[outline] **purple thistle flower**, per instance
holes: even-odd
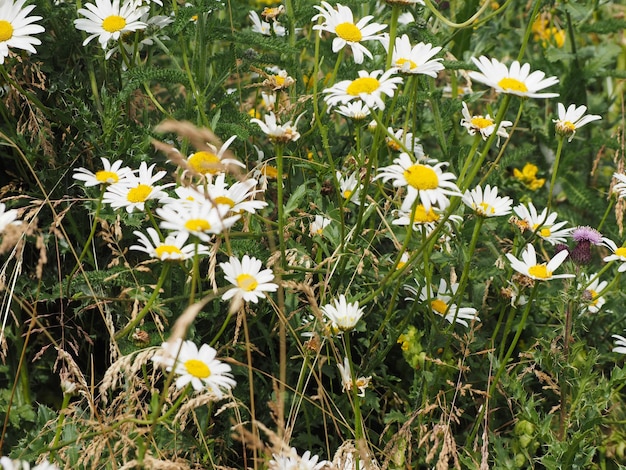
[[[595,245],[599,245],[603,243],[603,239],[602,234],[598,231],[588,226],[579,226],[573,230],[571,235],[573,240],[577,242],[581,242],[585,241]]]

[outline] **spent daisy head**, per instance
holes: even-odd
[[[405,34],[395,40],[392,57],[392,66],[396,67],[400,73],[413,74],[423,74],[436,78],[438,73],[446,68],[442,65],[443,58],[431,59],[441,51],[442,47],[435,47],[431,44],[421,42],[413,46],[410,41],[408,35]]]
[[[165,367],[168,372],[172,371],[178,376],[175,382],[177,389],[185,388],[189,383],[197,391],[207,390],[218,399],[223,398],[225,392],[229,391],[237,384],[231,373],[231,366],[215,358],[218,351],[204,343],[199,349],[193,341],[177,339],[176,340],[162,343],[161,350],[151,358],[156,365]]]
[[[9,49],[20,49],[25,50],[31,53],[36,53],[35,45],[40,45],[41,41],[32,35],[44,32],[45,28],[35,23],[43,18],[39,16],[28,16],[31,11],[35,9],[35,5],[24,6],[27,0],[5,0],[0,3],[0,64],[3,64],[5,59],[9,54]]]
[[[345,295],[341,294],[338,299],[335,299],[332,303],[321,306],[321,311],[329,322],[332,332],[343,332],[353,330],[357,323],[364,313],[362,308],[360,308],[358,302],[348,303],[346,299]]]
[[[331,87],[323,90],[326,95],[324,99],[329,107],[329,111],[334,106],[341,104],[345,105],[355,100],[361,100],[365,105],[371,109],[384,109],[385,105],[383,99],[383,95],[392,97],[397,87],[404,80],[400,77],[394,76],[395,69],[390,69],[384,72],[380,70],[369,72],[362,70],[358,72],[358,78],[351,80],[344,80],[337,83]]]
[[[567,250],[560,251],[551,259],[546,263],[538,263],[535,249],[532,244],[528,244],[522,253],[520,260],[510,253],[505,256],[510,262],[513,269],[522,274],[532,279],[541,281],[562,278],[568,278],[575,277],[574,274],[563,274],[555,275],[554,272],[565,260],[569,255]]]
[[[408,154],[402,153],[398,158],[394,159],[394,164],[387,167],[380,168],[376,179],[380,178],[385,182],[392,180],[394,187],[407,187],[407,194],[403,203],[404,207],[411,207],[418,197],[427,212],[434,204],[442,210],[449,205],[448,196],[461,196],[459,189],[453,181],[456,177],[451,173],[442,171],[448,163],[442,162],[431,165],[424,163],[415,163]]]
[[[381,42],[384,41],[384,36],[380,32],[384,30],[387,26],[383,24],[375,23],[370,23],[374,16],[366,16],[355,23],[353,12],[349,7],[339,4],[335,8],[325,1],[321,1],[321,6],[314,7],[320,12],[313,17],[311,21],[316,21],[321,18],[321,23],[313,26],[313,30],[318,30],[320,34],[324,31],[329,32],[336,35],[333,40],[332,47],[333,52],[338,52],[347,46],[351,48],[353,56],[354,62],[360,64],[364,62],[364,55],[371,59],[373,54],[361,43],[368,41],[377,40]]]
[[[85,187],[89,187],[101,185],[108,185],[118,183],[124,180],[128,176],[133,174],[132,170],[128,167],[123,165],[123,160],[118,160],[112,163],[106,157],[101,157],[103,168],[94,173],[82,167],[75,170],[73,178],[77,180],[82,181]]]
[[[468,134],[472,135],[480,134],[483,140],[487,140],[493,133],[495,130],[498,137],[498,146],[501,138],[508,138],[509,135],[505,128],[512,126],[512,122],[505,120],[501,121],[496,132],[495,121],[488,113],[486,116],[478,115],[471,115],[466,103],[464,101],[463,104],[462,115],[463,117],[459,124],[467,129]]]
[[[270,36],[275,35],[281,37],[286,35],[286,28],[275,21],[271,23],[265,21],[260,18],[256,11],[250,11],[248,16],[253,25],[252,27],[252,31],[263,35]]]
[[[521,64],[516,60],[509,67],[495,59],[488,59],[485,55],[477,59],[472,57],[473,61],[478,68],[480,72],[470,71],[468,76],[473,80],[489,86],[499,93],[511,94],[523,97],[532,98],[546,98],[559,97],[558,93],[540,92],[542,90],[558,83],[559,81],[557,77],[546,77],[543,71],[530,72],[530,64]]]
[[[602,117],[598,115],[585,114],[587,107],[583,105],[578,107],[574,104],[572,104],[566,109],[562,103],[558,103],[558,119],[552,120],[555,124],[555,129],[558,136],[564,137],[568,137],[568,142],[571,142],[577,130],[583,126],[593,121],[602,119]]]
[[[186,232],[179,232],[168,234],[163,241],[158,233],[154,228],[150,227],[146,230],[148,235],[140,231],[133,232],[136,237],[139,244],[130,246],[130,250],[142,251],[151,257],[163,261],[179,261],[189,259],[195,256],[204,256],[210,254],[210,250],[205,246],[201,244],[187,244],[189,234]]]
[[[511,212],[512,200],[507,196],[502,197],[498,195],[498,188],[487,185],[484,190],[479,186],[471,190],[467,190],[462,199],[463,203],[469,207],[478,215],[482,217],[494,217],[506,215]]]
[[[272,282],[274,278],[272,270],[268,269],[262,269],[262,262],[256,258],[246,255],[240,260],[232,255],[227,262],[219,264],[225,275],[225,279],[231,283],[234,287],[226,291],[222,297],[223,300],[228,300],[234,297],[237,297],[247,302],[258,303],[259,298],[266,298],[265,292],[274,292],[278,289],[278,285]]]
[[[96,0],[95,4],[91,3],[86,3],[84,8],[80,8],[77,13],[85,18],[74,19],[74,24],[77,29],[86,32],[90,34],[83,43],[84,46],[97,37],[102,49],[106,49],[110,40],[117,41],[123,34],[140,30],[145,29],[148,25],[140,19],[149,10],[150,6],[143,6],[135,0],[123,0],[120,5],[120,0]]]

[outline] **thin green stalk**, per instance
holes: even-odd
[[[542,0],[536,0],[532,11],[529,17],[526,27],[523,40],[517,57],[517,61],[522,61],[532,30],[532,26],[534,22],[535,17],[536,17],[542,2]]]
[[[81,263],[84,258],[89,251],[98,223],[99,216],[102,206],[103,197],[105,192],[105,185],[101,185],[101,191],[97,203],[96,209],[93,220],[90,232],[88,237],[73,269],[68,277],[68,293],[72,278],[81,267]]]
[[[390,69],[392,64],[393,52],[395,44],[395,40],[397,32],[398,19],[400,14],[400,6],[395,3],[392,7],[389,34],[389,43],[386,61],[386,70]]]
[[[357,379],[354,364],[352,357],[351,351],[350,332],[344,332],[346,355],[350,368],[352,384],[351,393],[352,391],[352,400],[354,412],[355,425],[354,436],[355,441],[358,442],[363,436],[363,431],[362,416],[360,406],[360,398],[358,394],[359,392],[357,385]]]
[[[157,284],[151,296],[137,316],[122,329],[115,334],[115,341],[125,337],[140,323],[151,308],[159,294],[161,288],[169,272],[170,266],[170,262],[164,262]]]
[[[564,138],[563,136],[558,136],[558,144],[556,153],[555,160],[552,171],[552,175],[550,184],[548,197],[547,202],[547,214],[549,214],[551,209],[553,193],[554,188],[556,181],[559,166],[561,157]]]
[[[285,270],[287,265],[286,256],[286,247],[284,233],[285,220],[284,219],[284,184],[281,175],[284,175],[284,164],[283,145],[279,143],[275,143],[275,149],[277,168],[277,172],[279,176],[277,180],[277,199],[276,203],[278,223],[278,236],[280,255],[280,262],[281,270]]]

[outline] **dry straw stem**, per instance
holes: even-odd
[[[158,347],[152,347],[122,357],[115,362],[107,369],[99,389],[100,394],[104,403],[107,403],[107,392],[115,390],[121,383],[124,377],[134,377],[141,369],[144,365],[148,363],[153,356],[159,349]]]
[[[119,467],[119,470],[129,470],[137,468],[144,468],[156,470],[186,470],[191,468],[186,462],[177,462],[166,460],[157,459],[149,455],[144,456],[142,463],[136,460],[132,460]]]

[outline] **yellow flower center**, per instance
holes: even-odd
[[[479,203],[478,205],[474,204],[474,210],[480,214],[483,215],[487,216],[492,215],[495,213],[495,208],[491,205],[483,201],[483,202]]]
[[[400,58],[396,60],[396,65],[401,69],[405,67],[405,64],[408,64],[409,70],[417,69],[418,65],[416,63],[409,59],[405,58]]]
[[[561,121],[558,123],[564,131],[574,132],[576,129],[576,127],[572,122],[568,121]]]
[[[436,299],[431,301],[431,308],[435,311],[441,315],[444,315],[448,308],[448,305],[443,301],[439,299]]]
[[[626,258],[626,247],[620,247],[615,251],[615,255]]]
[[[150,186],[143,184],[139,184],[139,185],[129,190],[127,196],[127,200],[132,203],[138,203],[145,202],[148,198],[153,188]]]
[[[232,208],[235,204],[235,202],[231,199],[225,196],[221,196],[214,198],[214,204],[220,204],[227,205]]]
[[[201,232],[205,232],[211,230],[211,224],[207,220],[203,219],[189,219],[184,225],[186,229],[190,231]]]
[[[279,75],[275,75],[272,77],[276,85],[277,85],[281,87],[284,85],[286,77]]]
[[[161,245],[155,248],[155,250],[157,257],[162,258],[166,255],[170,255],[174,254],[178,255],[182,255],[182,251],[177,247],[173,245]]]
[[[489,127],[493,125],[494,125],[494,121],[490,119],[482,117],[483,116],[475,116],[470,121],[472,126],[481,130]]]
[[[338,36],[346,41],[351,42],[359,42],[362,38],[362,34],[359,28],[352,23],[346,22],[336,25],[335,31]]]
[[[258,287],[258,283],[255,277],[249,274],[244,274],[237,275],[236,279],[238,287],[247,292],[254,291]]]
[[[527,86],[521,81],[514,78],[506,77],[498,82],[498,86],[506,92],[512,91],[513,92],[523,92],[521,93],[529,92]]]
[[[547,279],[551,277],[553,273],[547,270],[547,266],[544,264],[540,264],[542,265],[537,265],[531,266],[528,270],[529,275],[530,275],[536,278],[543,279]]]
[[[205,151],[201,151],[193,154],[188,158],[188,163],[191,168],[196,172],[202,174],[214,174],[218,172],[220,162],[220,158],[216,155],[210,152]]]
[[[591,300],[590,304],[593,306],[597,305],[599,298],[598,294],[595,290],[589,289],[588,288],[587,293],[588,291],[591,298]]]
[[[208,378],[211,374],[211,371],[207,364],[200,360],[194,359],[189,359],[184,364],[185,368],[189,374],[197,378],[204,379]]]
[[[409,185],[419,190],[427,190],[436,189],[438,186],[438,177],[436,173],[432,168],[419,164],[414,164],[408,168],[403,172],[403,176]]]
[[[346,199],[350,199],[353,193],[353,191],[348,189],[343,192],[343,197]]]
[[[119,175],[114,172],[102,170],[96,172],[95,176],[97,181],[101,183],[109,183],[107,184],[117,183],[119,180]]]
[[[546,228],[542,228],[539,232],[540,236],[546,238],[551,236],[551,229],[548,227],[544,227]]]
[[[12,38],[14,29],[11,23],[5,20],[0,20],[0,42],[7,41]]]
[[[359,77],[353,81],[347,88],[346,91],[349,95],[353,96],[357,96],[362,93],[370,94],[377,90],[380,86],[380,82],[376,78],[368,77]]]
[[[111,15],[103,20],[102,27],[104,30],[110,33],[114,33],[119,31],[123,29],[126,25],[126,19],[118,15]]]
[[[425,208],[421,203],[416,207],[413,223],[422,223],[422,224],[434,222],[438,220],[439,216],[433,211],[432,206],[427,213]]]

